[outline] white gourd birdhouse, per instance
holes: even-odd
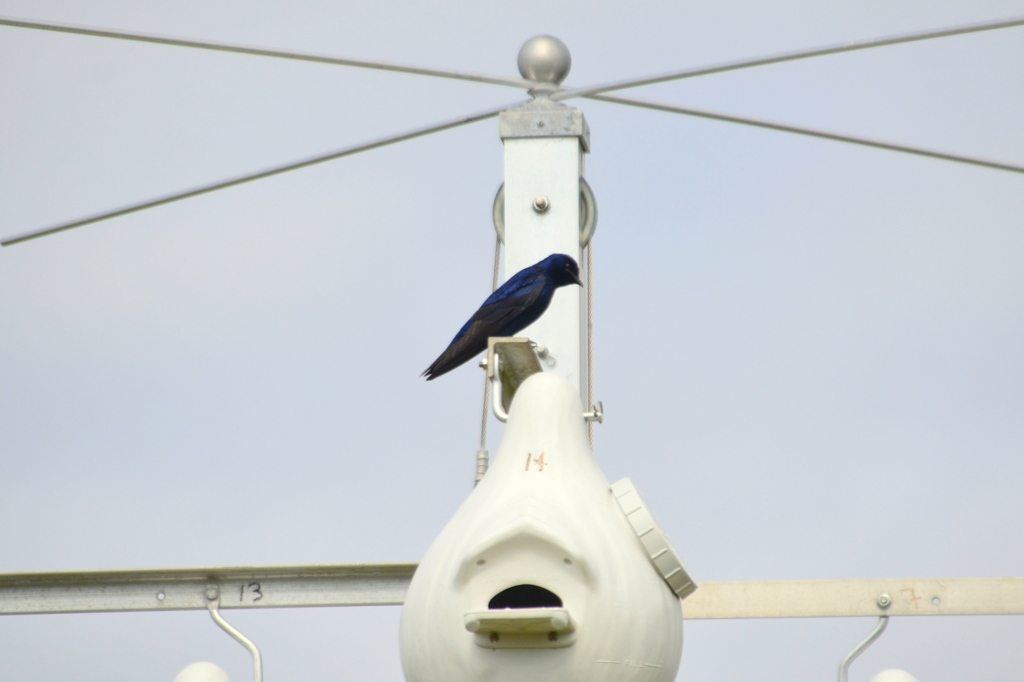
[[[679,599],[695,588],[667,545],[653,521],[626,480],[612,488],[593,458],[579,395],[566,379],[549,372],[531,375],[517,391],[494,463],[429,549],[411,583],[402,614],[400,638],[401,659],[407,682],[516,682],[621,681],[668,682],[675,679],[682,651],[682,617]],[[638,519],[653,531],[640,540]]]

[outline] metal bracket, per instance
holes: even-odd
[[[487,379],[492,383],[491,400],[492,410],[496,418],[504,424],[507,420],[512,400],[520,384],[533,374],[543,371],[540,360],[542,358],[555,364],[547,348],[524,337],[493,337],[488,340],[488,354],[486,359],[479,364],[486,369]],[[585,421],[603,423],[603,403],[599,401],[596,405],[592,405],[590,411],[582,414]]]
[[[507,411],[520,384],[533,374],[543,371],[539,359],[535,344],[525,337],[493,337],[488,340],[488,353],[486,363],[487,377],[492,383],[492,403],[495,416],[502,422],[507,421]]]
[[[252,654],[254,673],[254,682],[263,682],[263,669],[261,653],[256,645],[230,624],[219,614],[220,589],[218,585],[209,585],[205,590],[204,594],[210,614],[216,624],[247,649]]]

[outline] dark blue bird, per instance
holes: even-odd
[[[547,309],[557,288],[571,284],[583,285],[579,277],[579,267],[574,259],[565,254],[553,254],[543,260],[516,273],[486,299],[482,305],[458,332],[448,347],[423,373],[429,381],[446,373],[468,361],[486,349],[489,337],[512,336],[537,320]]]

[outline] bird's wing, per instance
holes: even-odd
[[[486,348],[488,337],[512,334],[527,326],[532,319],[524,314],[540,300],[547,280],[542,270],[530,268],[516,274],[490,296],[459,331],[448,347],[423,374],[430,379],[437,377],[466,362]],[[516,324],[519,317],[523,318],[523,324]]]
[[[514,333],[525,327],[526,323],[511,331],[507,331],[508,326],[537,303],[541,296],[548,280],[542,270],[531,268],[518,273],[489,296],[454,339],[453,343],[465,336],[472,330],[475,334],[483,334],[485,338],[492,336]]]

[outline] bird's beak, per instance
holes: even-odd
[[[577,274],[573,273],[570,272],[571,275],[574,282],[578,285],[582,287],[584,286],[583,282],[582,282]]]

